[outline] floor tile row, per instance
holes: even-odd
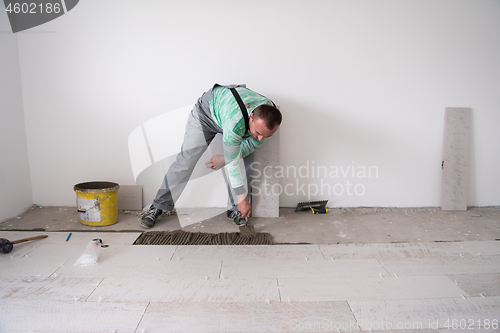
[[[82,302],[37,300],[0,300],[0,331],[5,332],[137,332],[281,332],[334,332],[338,329],[342,332],[375,332],[379,333],[396,332],[404,333],[455,332],[459,331],[460,325],[468,331],[489,333],[498,331],[498,316],[500,309],[500,297],[486,298],[428,300],[353,301],[347,302],[251,303],[214,303],[180,302],[156,303]]]
[[[203,279],[147,277],[109,277],[105,278],[59,277],[39,278],[35,277],[15,278],[5,278],[0,281],[0,299],[34,299],[87,301],[94,302],[269,302],[294,302],[327,301],[416,299],[468,298],[472,297],[445,275],[439,276],[398,277],[338,278],[311,277],[306,278],[255,279],[251,278],[241,279],[215,279],[207,277]]]

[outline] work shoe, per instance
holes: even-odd
[[[238,211],[227,211],[227,217],[233,221],[238,227],[243,226],[245,226],[248,222],[248,218],[246,217],[244,218],[242,217],[240,212]]]
[[[155,208],[152,204],[151,206],[147,212],[143,215],[141,221],[141,225],[145,228],[149,228],[153,227],[157,218],[161,215],[163,211],[160,209]]]

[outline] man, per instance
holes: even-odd
[[[282,115],[271,100],[248,89],[243,85],[222,86],[215,83],[213,88],[204,93],[199,99],[189,116],[181,151],[165,176],[162,184],[150,208],[143,216],[140,224],[147,229],[153,227],[156,220],[164,211],[171,211],[189,179],[197,162],[217,133],[222,133],[223,150],[224,155],[213,156],[209,162],[205,163],[206,167],[217,171],[222,165],[226,167],[228,182],[228,193],[229,197],[227,215],[236,225],[241,226],[246,224],[251,213],[250,192],[250,167],[252,160],[252,154],[266,139],[274,134],[282,122]],[[240,158],[244,159],[246,174],[246,189],[239,166]]]

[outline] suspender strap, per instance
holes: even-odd
[[[246,131],[245,132],[245,136],[249,131],[249,119],[247,110],[241,98],[237,92],[235,88],[230,88],[230,92],[231,91],[239,106],[243,116],[243,118],[245,122]]]

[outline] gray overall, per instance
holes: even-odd
[[[161,186],[153,202],[153,206],[158,209],[169,211],[173,209],[177,200],[180,196],[190,178],[195,166],[200,158],[212,141],[217,133],[222,133],[223,131],[215,122],[212,118],[209,106],[210,97],[213,88],[203,94],[198,100],[188,118],[183,143],[181,148],[181,152],[177,155],[176,161],[171,165],[165,176]],[[251,178],[252,174],[251,165],[253,161],[253,153],[244,158],[245,171],[247,182],[247,198],[251,203]],[[227,184],[228,194],[228,210],[237,211],[238,200],[229,182],[227,175],[224,175]],[[233,85],[229,86],[223,86],[228,88],[237,87],[245,87],[245,85]],[[225,169],[221,169],[225,174]]]

